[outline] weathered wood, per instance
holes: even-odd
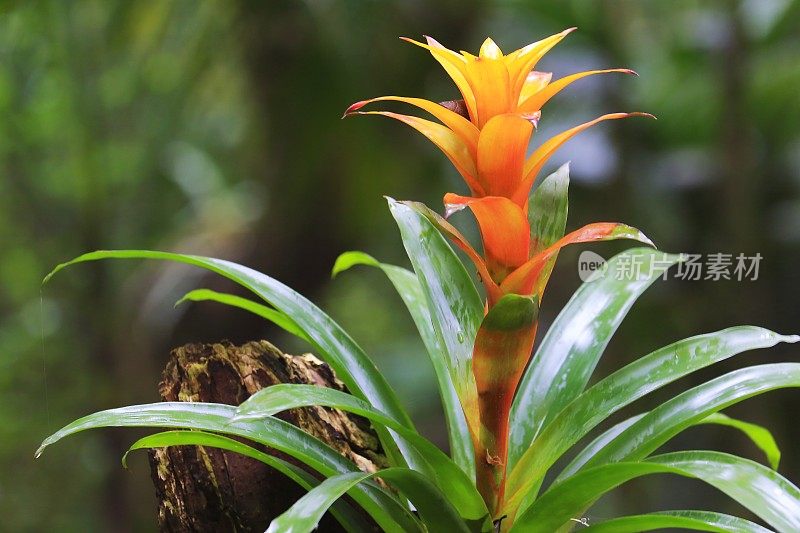
[[[180,446],[150,451],[151,475],[156,488],[158,503],[158,521],[161,532],[201,532],[264,531],[272,518],[284,511],[303,494],[303,490],[292,481],[258,461],[232,453],[206,447]],[[262,388],[279,383],[304,383],[345,390],[328,366],[310,354],[295,356],[284,354],[266,340],[237,346],[228,343],[206,344],[190,344],[173,350],[159,387],[163,401],[201,401],[237,405]],[[368,472],[387,466],[377,438],[365,419],[327,408],[310,407],[288,411],[278,416],[324,441]],[[339,525],[327,514],[320,526],[321,531],[340,531]],[[280,452],[267,450],[276,456],[298,463]]]

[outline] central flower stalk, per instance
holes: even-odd
[[[425,216],[472,260],[486,292],[486,314],[474,340],[471,376],[452,375],[469,426],[475,453],[476,484],[496,519],[502,511],[508,458],[509,416],[516,389],[531,358],[537,329],[539,305],[558,251],[567,244],[621,238],[631,238],[649,242],[638,230],[618,223],[593,223],[566,235],[542,234],[540,225],[531,224],[532,206],[531,191],[538,174],[557,149],[569,139],[598,122],[646,114],[640,113],[611,113],[572,128],[546,140],[528,157],[528,148],[539,121],[542,107],[556,94],[575,81],[590,75],[615,72],[632,74],[630,69],[610,69],[581,72],[553,81],[551,74],[533,70],[540,59],[574,29],[569,29],[505,55],[492,39],[485,40],[478,55],[449,50],[428,36],[426,43],[404,39],[428,50],[444,68],[461,93],[461,99],[438,103],[414,97],[385,96],[355,103],[344,114],[379,114],[404,122],[419,131],[443,151],[464,179],[469,195],[447,193],[444,197],[446,217],[468,207],[477,219],[484,253],[480,253],[444,218],[420,204],[409,204]],[[362,111],[366,105],[382,100],[406,103],[430,113],[438,122],[388,111]]]

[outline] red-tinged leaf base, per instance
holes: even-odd
[[[476,477],[478,488],[489,509],[495,511],[501,507],[503,498],[508,454],[509,415],[515,390],[531,355],[538,322],[538,298],[506,294],[486,315],[476,336],[473,354],[473,371],[476,380],[481,427],[476,439],[473,434],[476,458]]]

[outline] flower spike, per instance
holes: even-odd
[[[539,304],[560,248],[575,243],[625,238],[653,244],[637,229],[619,223],[593,223],[565,236],[567,176],[560,177],[555,189],[534,194],[529,206],[529,194],[538,173],[559,147],[579,133],[601,121],[647,115],[643,113],[615,113],[602,116],[556,135],[528,156],[528,146],[541,117],[543,106],[563,89],[585,77],[612,72],[634,74],[630,69],[610,69],[581,72],[552,81],[552,74],[533,70],[539,60],[575,28],[571,28],[505,55],[493,39],[484,40],[477,55],[450,50],[428,36],[425,43],[403,39],[428,50],[451,77],[463,98],[440,103],[416,98],[387,96],[356,102],[344,114],[378,114],[399,120],[418,130],[442,150],[463,177],[470,191],[469,197],[448,192],[444,197],[446,217],[468,207],[477,221],[484,252],[480,255],[460,232],[445,219],[422,204],[407,201],[403,203],[420,214],[471,259],[486,291],[485,316],[472,341],[470,378],[476,389],[473,394],[456,389],[466,419],[475,454],[476,482],[481,495],[495,517],[503,510],[508,458],[509,413],[523,371],[530,359],[537,329]],[[362,111],[365,105],[380,101],[393,101],[412,105],[432,115],[438,122],[387,111]],[[536,210],[553,207],[554,213],[544,215]]]

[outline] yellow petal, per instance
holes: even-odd
[[[630,74],[636,74],[633,70],[627,69],[607,69],[603,70],[595,70],[582,72],[567,76],[549,84],[537,91],[530,92],[527,81],[520,98],[519,112],[524,113],[534,112],[541,109],[547,101],[573,82],[588,76],[599,74],[616,72]]]
[[[504,114],[496,116],[489,120],[481,131],[478,142],[477,163],[478,179],[482,185],[487,195],[511,197],[519,186],[522,179],[527,149],[533,130],[533,125],[527,120],[515,114]]]
[[[504,56],[501,50],[498,46],[491,38],[487,38],[482,45],[480,49],[479,56],[483,58],[500,59]]]
[[[469,149],[465,142],[450,129],[438,123],[417,117],[385,111],[356,111],[349,114],[381,115],[396,119],[409,125],[424,135],[444,152],[462,176],[473,194],[484,195],[484,189],[475,178],[476,174],[475,163],[470,154]]]
[[[558,148],[577,134],[600,122],[607,120],[620,119],[635,116],[643,116],[654,118],[653,115],[645,113],[615,113],[611,114],[607,114],[563,132],[549,139],[532,154],[525,163],[524,173],[524,177],[516,191],[512,197],[515,203],[522,206],[527,201],[529,192],[538,173],[542,167]]]
[[[359,110],[364,106],[373,102],[380,101],[397,101],[416,106],[426,111],[435,117],[462,139],[467,145],[470,150],[471,157],[475,159],[477,155],[477,146],[479,134],[479,130],[467,119],[455,112],[438,103],[419,98],[392,96],[384,96],[358,102],[350,106],[345,112],[345,116],[353,113]]]
[[[476,117],[476,100],[469,83],[467,81],[464,71],[466,63],[465,58],[453,51],[446,48],[433,38],[426,36],[427,44],[424,44],[409,38],[401,37],[401,39],[426,49],[429,50],[432,55],[442,66],[454,82],[462,95],[472,118]]]
[[[528,74],[545,54],[576,28],[570,28],[559,33],[528,45],[507,55],[505,59],[510,74],[512,93],[515,97],[518,97]]]
[[[545,72],[531,71],[527,76],[520,94],[519,96],[518,103],[521,104],[532,96],[545,88],[550,82],[552,78],[552,73]]]
[[[480,129],[494,116],[512,111],[512,106],[509,77],[508,70],[504,61],[490,58],[479,57],[474,59],[470,58],[466,59],[465,72],[466,79],[472,89],[475,98],[476,108],[476,115],[471,115],[473,121]],[[516,101],[513,101],[513,107],[516,108]]]

